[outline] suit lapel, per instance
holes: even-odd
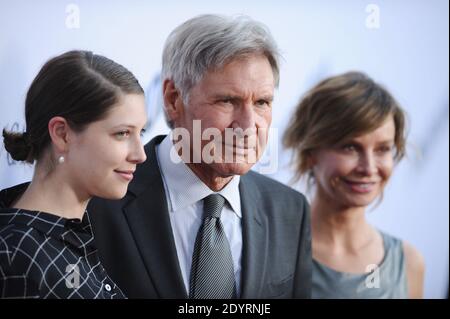
[[[145,148],[148,160],[137,169],[141,170],[136,174],[136,179],[130,184],[129,191],[135,194],[136,198],[129,203],[124,209],[127,220],[132,233],[135,239],[146,268],[160,298],[187,298],[187,296],[179,266],[175,243],[173,237],[164,187],[159,169],[156,155],[155,146],[163,140],[164,136],[158,136],[148,143]]]
[[[257,191],[257,186],[251,181],[250,173],[241,177],[241,181],[239,186],[241,199],[243,222],[243,251],[242,276],[241,283],[242,289],[241,298],[258,298],[261,294],[262,283],[266,269],[267,247],[268,243],[266,233],[266,221],[261,213],[262,211],[260,206],[261,200]]]

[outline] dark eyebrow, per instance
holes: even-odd
[[[125,127],[133,129],[136,129],[136,126],[131,124],[119,124],[121,125],[117,125],[113,127],[113,129],[117,129]],[[148,123],[147,121],[143,127],[144,132],[145,131],[145,127],[147,127]]]

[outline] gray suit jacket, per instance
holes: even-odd
[[[89,204],[88,209],[101,259],[108,273],[129,298],[188,298],[183,282],[170,222],[164,187],[157,161],[155,146],[163,140],[164,136],[157,136],[145,146],[147,161],[137,167],[134,179],[130,184],[126,195],[123,199],[116,201],[94,198]],[[241,298],[310,298],[312,269],[309,205],[303,195],[284,185],[254,172],[250,172],[241,177],[239,186],[241,199],[243,239],[241,291]]]

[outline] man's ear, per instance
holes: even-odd
[[[179,90],[177,89],[173,80],[166,79],[163,83],[163,95],[165,111],[168,119],[170,122],[175,123],[182,113],[184,104],[183,103],[181,94]]]
[[[48,124],[48,129],[49,133],[53,146],[57,153],[61,154],[65,153],[68,149],[68,144],[70,141],[70,128],[66,120],[63,117],[57,116],[52,118],[51,118]]]

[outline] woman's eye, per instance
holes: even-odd
[[[121,132],[117,132],[115,135],[117,138],[122,139],[127,137],[131,134],[130,133],[129,131],[119,131]]]
[[[392,151],[392,147],[390,146],[385,146],[381,147],[377,150],[381,153],[387,153]]]
[[[344,150],[350,152],[356,151],[356,149],[355,145],[351,144],[346,144],[348,145],[345,145],[341,148]]]

